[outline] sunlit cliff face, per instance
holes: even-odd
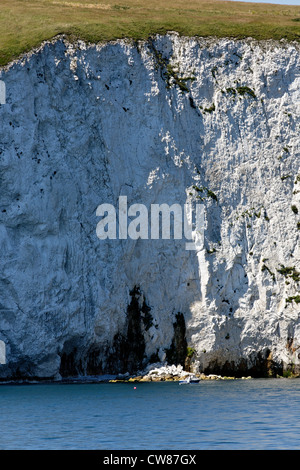
[[[300,221],[299,115],[300,106],[299,45],[285,43],[184,38],[171,34],[136,44],[124,41],[98,45],[70,44],[60,40],[45,44],[38,50],[3,69],[0,76],[6,87],[6,104],[0,105],[0,339],[5,345],[5,362],[0,365],[0,378],[58,378],[62,376],[140,371],[150,362],[188,363],[193,370],[233,374],[272,375],[287,369],[299,369],[300,256],[299,247]],[[120,196],[127,196],[128,205],[141,204],[150,210],[151,204],[201,204],[204,208],[204,242],[187,251],[184,239],[164,239],[121,237],[101,239],[96,235],[98,205],[107,204],[116,207]]]

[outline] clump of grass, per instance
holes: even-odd
[[[246,94],[247,94],[253,98],[256,99],[256,96],[253,90],[250,88],[246,86],[238,86],[237,89],[237,93],[243,96]]]
[[[292,211],[296,214],[298,214],[298,210],[297,206],[293,205],[291,207]]]
[[[172,83],[179,87],[179,89],[183,92],[189,92],[189,88],[186,84],[186,82],[194,79],[194,77],[180,77],[178,73],[174,70],[172,66],[168,63],[166,67],[166,71],[167,85],[170,89]]]
[[[215,105],[214,103],[208,108],[204,108],[203,112],[204,111],[205,112],[211,113],[215,111]]]
[[[215,193],[206,187],[199,187],[195,185],[193,185],[193,189],[197,192],[202,192],[200,193],[206,192],[206,196],[211,198],[217,202],[218,200],[218,199]]]
[[[213,200],[217,201],[218,199],[216,195],[211,190],[207,189],[207,196],[212,198]]]
[[[285,378],[293,378],[295,377],[295,373],[294,375],[293,371],[289,370],[285,370],[284,372],[283,370],[283,374],[282,377]]]
[[[231,94],[235,96],[236,94],[236,89],[232,87],[228,87],[230,88],[226,88],[226,92]]]
[[[226,88],[226,92],[234,96],[235,96],[238,94],[242,96],[247,95],[247,94],[251,97],[255,99],[256,99],[256,96],[253,90],[247,86],[237,86],[236,88],[230,87]]]
[[[245,218],[247,215],[250,219],[251,218],[254,216],[260,219],[263,207],[262,205],[259,210],[258,212],[254,207],[247,209],[241,213],[241,217]],[[264,216],[267,221],[269,221],[269,219],[265,214]]]
[[[271,276],[274,282],[275,280],[275,275],[264,263],[261,269],[262,272],[267,271]]]
[[[294,266],[290,267],[286,267],[284,266],[282,264],[280,269],[277,269],[278,272],[286,277],[288,277],[292,279],[296,282],[300,282],[300,274]]]
[[[295,295],[297,296],[291,296],[286,299],[287,304],[288,303],[292,303],[293,301],[297,304],[299,304],[300,302],[300,295]]]
[[[160,68],[163,77],[167,84],[167,88],[171,88],[173,85],[178,86],[180,90],[184,93],[190,91],[186,83],[186,82],[193,81],[196,79],[194,76],[185,77],[181,77],[174,67],[169,63],[168,59],[164,58],[160,52],[156,50],[151,40],[151,48],[154,54],[156,60],[157,68]]]
[[[187,347],[187,350],[186,355],[188,358],[192,358],[195,354],[196,352],[195,348],[189,347]]]

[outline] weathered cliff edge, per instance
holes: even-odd
[[[135,372],[154,362],[181,364],[190,371],[239,376],[263,376],[281,374],[287,369],[299,373],[300,359],[299,285],[300,281],[299,239],[300,229],[299,113],[299,45],[285,43],[184,38],[172,34],[145,42],[118,41],[102,45],[69,44],[62,38],[42,45],[39,49],[2,69],[0,77],[6,84],[6,104],[0,107],[0,339],[6,344],[6,364],[0,365],[1,380],[24,378],[44,379],[90,374]],[[98,240],[96,208],[103,203],[117,205],[120,194],[128,196],[128,204],[184,204],[191,200],[205,205],[205,244],[196,251],[186,251],[185,240]]]

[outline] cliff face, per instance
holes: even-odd
[[[70,44],[61,39],[43,45],[40,49],[3,69],[0,78],[6,85],[6,104],[0,106],[0,236],[1,250],[0,273],[0,339],[5,343],[6,364],[0,365],[0,378],[43,377],[134,371],[152,362],[184,363],[188,347],[191,367],[205,372],[262,375],[298,369],[300,364],[300,325],[299,316],[300,254],[299,85],[299,45],[284,43],[183,38],[171,34],[145,43],[134,44],[124,41],[100,45]],[[100,240],[96,234],[98,205],[108,203],[117,208],[119,195],[127,196],[128,204],[185,204],[191,200],[205,206],[204,244],[193,251],[185,250],[185,240],[115,239]]]

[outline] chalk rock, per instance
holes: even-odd
[[[0,282],[0,340],[5,343],[5,364],[0,364],[0,378],[49,378],[90,374],[135,372],[154,362],[185,365],[186,347],[192,348],[198,371],[233,376],[240,370],[243,375],[265,375],[280,372],[290,364],[299,369],[299,273],[300,269],[299,226],[300,195],[299,158],[299,111],[300,107],[299,44],[269,41],[187,38],[169,34],[138,44],[123,40],[98,45],[70,44],[63,39],[47,42],[31,53],[1,69],[0,78],[6,85],[6,104],[0,106],[0,235],[1,257]],[[187,239],[151,239],[150,220],[147,238],[119,237],[119,196],[127,197],[128,208],[140,203],[150,212],[151,204],[203,205],[204,210],[204,242],[194,230],[195,250],[186,250]],[[111,204],[117,213],[116,239],[98,239],[96,229],[101,219],[96,209],[103,204]],[[167,370],[156,374],[182,374]]]

